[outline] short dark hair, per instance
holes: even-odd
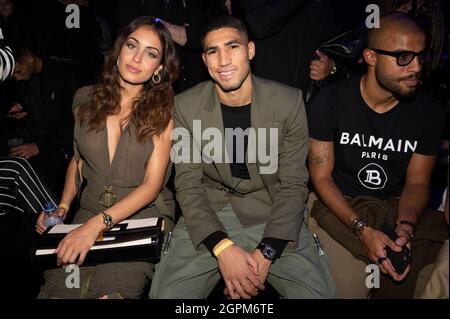
[[[25,31],[16,32],[12,37],[7,39],[8,40],[8,44],[11,48],[16,62],[19,62],[29,54],[35,55],[36,56],[42,58],[42,55],[38,45],[39,39],[35,39],[29,34],[25,33]]]
[[[204,47],[204,40],[208,33],[217,30],[224,28],[232,28],[237,30],[241,33],[244,34],[247,39],[249,38],[248,29],[245,23],[237,18],[230,15],[224,15],[222,16],[218,16],[213,18],[209,20],[209,22],[203,32],[201,38],[203,49]]]
[[[19,40],[17,41],[11,41],[10,45],[13,52],[13,55],[17,63],[22,62],[22,60],[27,54],[32,53],[33,53],[28,44],[25,42]]]

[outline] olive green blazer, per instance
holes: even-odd
[[[269,216],[263,216],[258,208],[259,202],[255,200],[252,212],[246,212],[245,216],[237,216],[244,226],[266,222],[264,237],[272,237],[296,242],[304,219],[303,214],[308,193],[307,185],[308,177],[306,162],[309,145],[308,129],[305,108],[300,90],[275,82],[252,76],[251,127],[256,128],[277,129],[278,135],[277,166],[274,172],[267,174],[260,174],[265,165],[257,155],[255,163],[247,163],[250,175],[259,174],[272,204]],[[232,177],[229,163],[210,162],[191,163],[175,163],[175,184],[178,200],[193,244],[198,247],[205,238],[216,231],[226,231],[216,214],[218,207],[217,203],[223,201],[223,190],[233,191]],[[206,81],[176,96],[174,111],[175,130],[174,145],[183,137],[183,144],[189,146],[191,151],[195,144],[201,151],[209,140],[193,141],[193,120],[201,120],[202,129],[212,127],[224,132],[221,109],[214,82]],[[185,137],[176,128],[185,128]],[[270,140],[266,138],[267,147]],[[253,200],[250,195],[248,200]]]

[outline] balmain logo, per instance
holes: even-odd
[[[379,164],[372,163],[365,166],[360,170],[358,174],[358,178],[361,184],[365,187],[372,190],[383,189],[386,184],[388,178],[384,170]]]
[[[373,135],[368,136],[361,134],[356,133],[352,135],[347,132],[341,132],[340,145],[355,145],[360,147],[371,148],[377,149],[382,151],[403,152],[403,153],[414,152],[417,146],[417,141],[401,140],[386,139],[379,137],[371,136]]]

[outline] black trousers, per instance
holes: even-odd
[[[35,269],[31,257],[32,248],[39,236],[35,230],[36,220],[42,210],[43,202],[52,201],[57,204],[55,197],[38,175],[27,160],[17,157],[0,157],[0,254],[1,258],[0,267],[0,299],[22,299],[35,298],[43,281],[42,271]]]

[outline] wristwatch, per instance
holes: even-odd
[[[111,230],[113,226],[113,221],[111,215],[107,214],[106,212],[102,211],[103,217],[103,223],[105,224],[106,228],[107,231]]]
[[[260,250],[264,258],[270,261],[273,263],[275,262],[277,255],[277,253],[275,249],[271,246],[267,244],[261,243],[260,243],[257,248],[258,249]]]

